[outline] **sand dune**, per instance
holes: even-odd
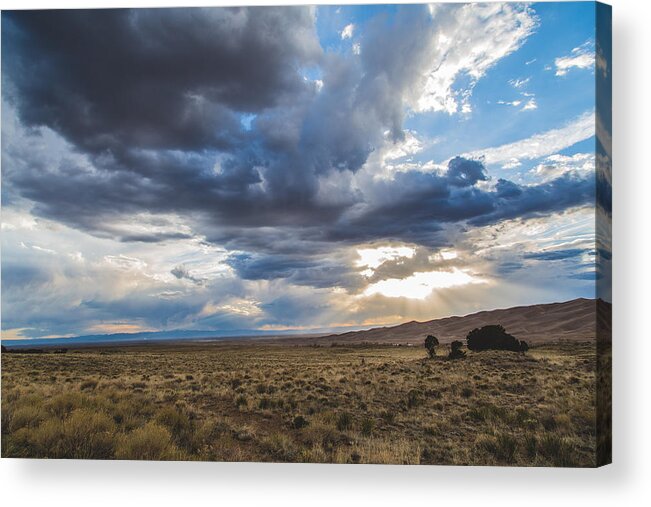
[[[353,343],[368,342],[420,343],[426,335],[433,334],[443,343],[448,343],[456,339],[464,340],[468,332],[475,328],[490,324],[501,324],[511,334],[530,343],[538,343],[546,341],[567,340],[594,340],[596,335],[597,315],[597,305],[603,311],[602,315],[610,315],[611,304],[601,301],[582,298],[560,303],[543,304],[480,312],[470,315],[449,317],[423,322],[414,321],[391,327],[384,327],[317,338],[319,342]],[[609,319],[603,319],[604,326],[608,326]]]

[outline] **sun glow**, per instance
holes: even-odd
[[[440,289],[476,283],[484,283],[484,281],[456,268],[451,271],[418,272],[404,279],[389,279],[380,281],[369,285],[362,295],[367,296],[378,294],[388,297],[392,297],[396,298],[401,297],[413,299],[424,299],[430,295],[435,289]]]

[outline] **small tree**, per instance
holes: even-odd
[[[526,341],[522,340],[520,340],[520,351],[523,355],[524,354],[529,350],[529,347]]]
[[[436,337],[432,335],[428,335],[425,340],[425,347],[427,351],[430,358],[431,358],[435,357],[436,353],[436,348],[438,347],[439,343],[438,339]]]
[[[465,352],[460,349],[463,345],[463,344],[460,340],[456,340],[451,343],[451,350],[448,356],[448,359],[460,359],[466,356]]]

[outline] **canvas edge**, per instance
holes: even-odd
[[[596,190],[595,208],[596,276],[596,347],[597,351],[596,376],[596,466],[600,467],[612,463],[612,6],[596,1],[595,16],[595,62],[596,134],[595,138]]]

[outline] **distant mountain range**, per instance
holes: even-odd
[[[288,331],[284,332],[257,330],[234,330],[175,330],[155,332],[125,333],[90,335],[62,338],[42,338],[11,340],[2,340],[3,345],[11,347],[26,347],[49,346],[65,347],[79,345],[98,345],[169,341],[192,340],[215,340],[248,339],[263,337],[273,337],[281,335],[296,335],[300,332]]]
[[[364,342],[381,343],[419,343],[429,334],[435,335],[442,344],[458,339],[464,339],[470,330],[489,324],[500,324],[511,334],[530,343],[561,340],[595,340],[597,323],[606,333],[610,333],[611,304],[598,300],[581,298],[561,303],[542,304],[479,312],[464,316],[454,316],[422,322],[413,321],[390,327],[380,327],[364,330],[355,330],[336,334],[315,331],[307,335],[305,331],[217,330],[175,330],[171,331],[93,335],[63,338],[12,340],[1,340],[4,346],[15,347],[100,345],[191,340],[222,341],[253,339],[264,341],[280,341],[301,344],[360,343]]]

